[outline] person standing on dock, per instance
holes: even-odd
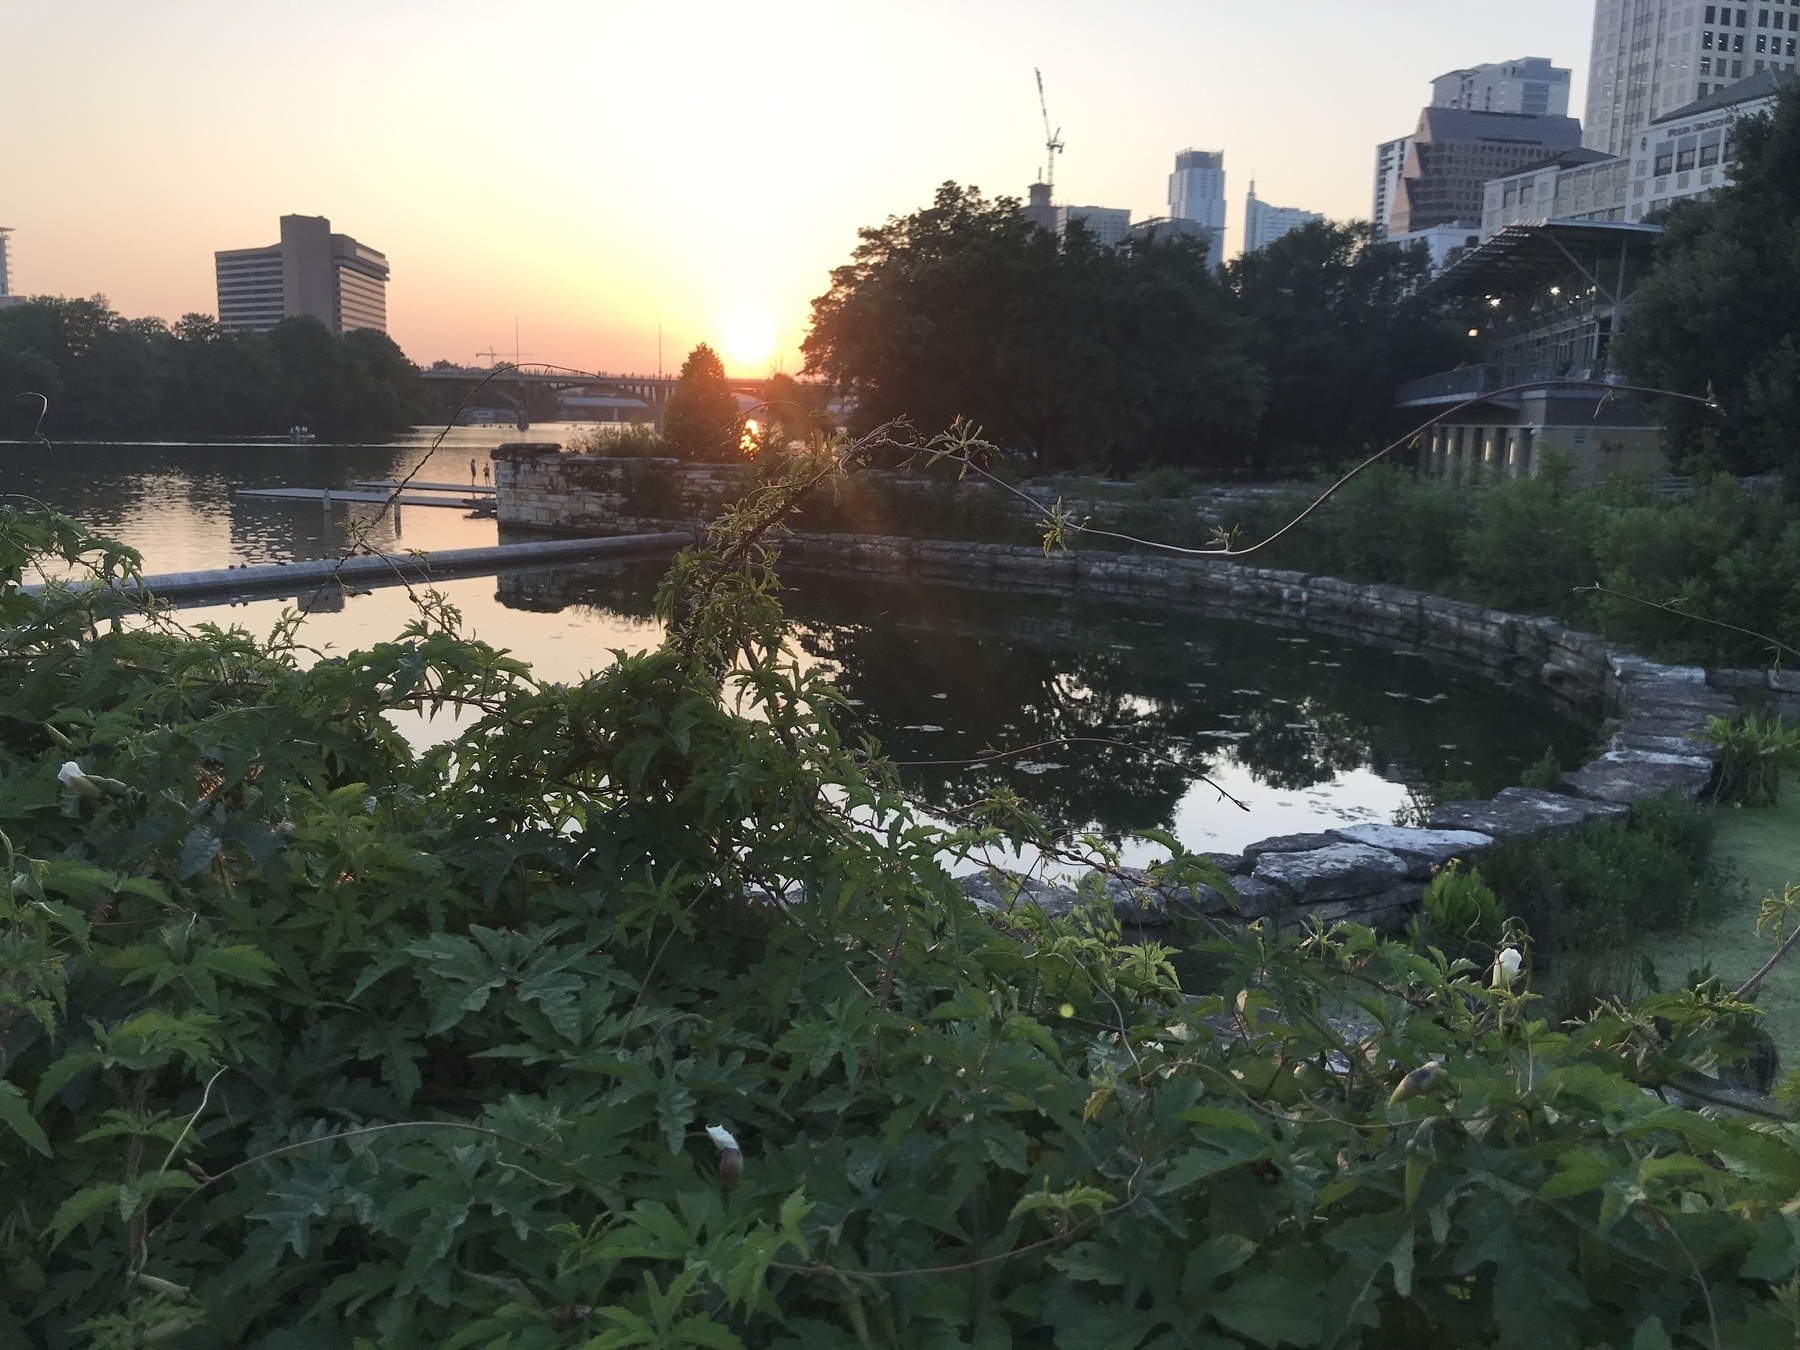
[[[492,480],[491,465],[482,465],[482,477],[484,486],[491,486]]]
[[[469,462],[472,488],[477,485],[477,460],[472,456]]]

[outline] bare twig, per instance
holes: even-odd
[[[1777,967],[1800,942],[1800,926],[1793,932],[1766,963],[1739,988],[1733,996],[1737,1001],[1747,1001],[1768,975],[1772,973]]]
[[[1669,603],[1648,600],[1601,585],[1595,585],[1576,588],[1576,593],[1602,594],[1666,613],[1685,620],[1747,636],[1779,653],[1786,653],[1800,659],[1800,650],[1788,645],[1769,635],[1730,623],[1685,611]]]

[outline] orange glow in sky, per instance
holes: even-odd
[[[1230,0],[776,0],[755,6],[718,0],[305,0],[64,0],[6,6],[6,74],[0,88],[0,224],[14,226],[14,288],[24,293],[106,295],[129,316],[214,310],[213,250],[274,243],[282,213],[318,214],[390,257],[389,328],[414,360],[473,361],[478,350],[519,346],[530,359],[611,371],[649,371],[676,367],[696,341],[716,344],[735,376],[798,370],[809,305],[856,244],[858,227],[918,208],[948,178],[1021,196],[1045,158],[1033,67],[1041,67],[1068,149],[1058,165],[1059,199],[1161,215],[1174,154],[1190,145],[1226,151],[1235,253],[1243,193],[1254,175],[1261,199],[1349,218],[1369,213],[1375,144],[1411,131],[1434,77],[1459,66],[1539,54],[1576,69],[1574,113],[1584,105],[1592,0],[1293,0],[1281,5]]]

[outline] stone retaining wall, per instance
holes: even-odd
[[[927,540],[814,535],[791,538],[784,551],[798,565],[830,572],[1019,591],[1072,591],[1095,598],[1171,599],[1233,616],[1290,624],[1422,653],[1479,669],[1498,681],[1535,687],[1573,709],[1610,719],[1609,747],[1597,760],[1565,776],[1558,793],[1511,787],[1488,801],[1444,803],[1424,830],[1369,825],[1265,841],[1240,854],[1214,857],[1237,893],[1166,894],[1111,878],[1106,885],[1122,923],[1150,929],[1171,923],[1170,906],[1290,923],[1352,919],[1385,929],[1403,927],[1434,871],[1453,858],[1471,858],[1503,842],[1627,816],[1633,803],[1670,792],[1697,798],[1712,781],[1716,755],[1704,732],[1710,717],[1735,715],[1736,699],[1709,684],[1706,670],[1654,664],[1555,622],[1505,613],[1396,587],[1372,586],[1194,558],[1083,552],[1047,556],[1039,549]],[[1057,908],[1074,903],[1074,890],[991,873],[966,882],[972,896],[986,907],[1008,907],[1023,898]]]

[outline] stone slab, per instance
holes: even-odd
[[[1709,786],[1714,772],[1711,760],[1636,750],[1622,750],[1613,752],[1562,779],[1565,787],[1573,795],[1595,801],[1631,804],[1672,793],[1696,798]]]
[[[1220,891],[1209,886],[1171,888],[1167,890],[1150,885],[1143,872],[1127,872],[1126,876],[1107,876],[1103,884],[1103,891],[1121,925],[1129,927],[1170,927],[1183,912],[1194,915],[1220,915],[1230,913],[1233,907],[1229,899]]]
[[[1251,864],[1267,854],[1292,854],[1309,852],[1330,847],[1341,842],[1328,833],[1317,833],[1273,837],[1248,846],[1244,852],[1244,856]]]
[[[1395,854],[1362,845],[1334,841],[1329,847],[1297,853],[1267,853],[1258,858],[1254,876],[1291,894],[1304,904],[1367,897],[1383,893],[1405,881],[1409,864]]]
[[[1629,807],[1615,803],[1590,800],[1532,789],[1508,788],[1492,800],[1445,803],[1434,811],[1429,823],[1432,829],[1473,831],[1504,841],[1522,839],[1548,832],[1570,832],[1595,819],[1619,818],[1629,814]]]
[[[981,910],[1002,914],[1011,913],[1016,909],[1034,904],[1041,906],[1046,913],[1055,916],[1066,915],[1072,910],[1077,896],[1072,888],[1050,885],[1037,879],[996,872],[989,872],[957,879],[964,892]]]
[[[1299,926],[1314,920],[1328,925],[1341,922],[1361,924],[1383,933],[1393,933],[1403,928],[1422,902],[1425,888],[1422,884],[1408,884],[1393,888],[1377,896],[1333,902],[1293,911],[1291,926]]]
[[[1773,692],[1800,696],[1800,672],[1776,670],[1768,673],[1768,688]]]
[[[1428,881],[1440,869],[1454,859],[1467,857],[1495,847],[1496,841],[1492,836],[1472,831],[1412,829],[1389,825],[1365,824],[1331,831],[1341,840],[1389,852],[1401,858],[1407,865],[1407,880],[1412,881]]]
[[[1233,878],[1231,883],[1238,900],[1237,911],[1239,917],[1248,920],[1261,919],[1278,913],[1289,901],[1288,894],[1279,887],[1253,876]]]

